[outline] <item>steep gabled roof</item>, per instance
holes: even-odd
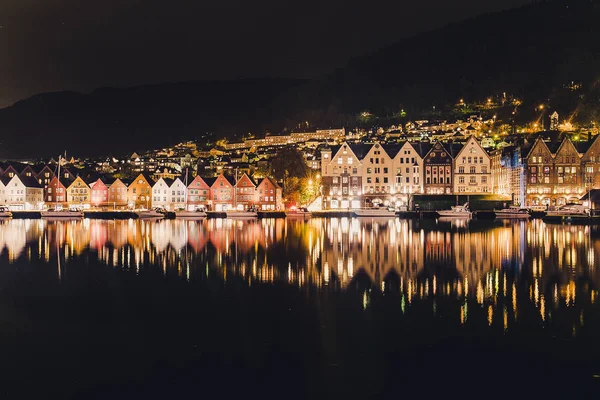
[[[70,182],[69,186],[73,186],[74,182],[78,180],[82,181],[85,185],[89,187],[89,186],[86,181],[81,178],[82,177],[77,176],[76,178],[71,181]]]
[[[223,177],[233,186],[235,186],[235,178],[232,176],[223,174]]]
[[[348,144],[348,146],[359,160],[363,160],[365,156],[366,156],[373,146],[375,144]]]
[[[238,179],[238,183],[245,175],[247,177],[254,186],[255,187],[257,186],[257,182],[249,175],[246,173],[245,173]]]
[[[281,189],[281,187],[274,179],[267,177],[262,179],[261,179],[258,184],[259,187],[263,182],[265,182],[266,181],[270,183],[276,188]]]
[[[569,137],[565,136],[558,147],[556,151],[555,156],[564,149],[566,148],[564,147],[570,147],[576,151],[578,154],[579,152],[572,141],[571,141]]]
[[[460,143],[449,142],[447,143],[442,143],[443,147],[445,148],[447,152],[453,159],[457,156],[464,146],[464,144]]]
[[[138,175],[138,178],[141,175],[147,181],[150,186],[152,186],[156,183],[155,182],[150,176],[150,175],[144,172]],[[137,177],[136,178],[137,180]]]
[[[523,151],[523,158],[527,158],[531,155],[531,151],[538,146],[541,146],[546,149],[549,153],[552,158],[554,155],[554,153],[547,143],[543,140],[541,136],[538,136],[533,143],[529,148],[524,148]]]
[[[27,165],[21,170],[20,175],[26,176],[26,173],[29,172],[32,176],[36,176],[36,172],[32,167],[31,165]]]
[[[37,179],[33,176],[19,176],[19,178],[24,185],[29,188],[43,188],[44,186],[39,183]]]

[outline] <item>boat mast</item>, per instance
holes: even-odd
[[[235,178],[234,193],[234,209],[237,209],[237,191],[238,173],[238,169],[236,166],[235,173]]]
[[[185,173],[185,187],[184,191],[185,201],[185,211],[188,211],[188,168],[186,168]]]
[[[60,154],[58,160],[57,179],[57,187],[56,189],[58,193],[60,186],[60,166],[61,158]],[[58,197],[55,192],[55,210],[57,209],[58,201]],[[66,192],[65,195],[66,197]]]

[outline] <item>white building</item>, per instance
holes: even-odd
[[[178,176],[173,182],[170,187],[170,198],[169,196],[170,204],[170,209],[174,210],[181,209],[185,208],[186,204],[186,193],[187,189],[186,185],[185,185]]]
[[[396,188],[394,189],[398,199],[396,206],[403,206],[408,204],[410,195],[423,193],[423,181],[422,177],[423,167],[423,159],[415,147],[417,145],[410,142],[404,142],[395,156],[393,162]]]
[[[6,194],[5,199],[5,204],[12,210],[25,210],[26,192],[26,187],[16,173],[6,184],[5,187]]]
[[[152,187],[152,203],[153,207],[160,207],[168,209],[170,201],[170,186],[172,182],[170,179],[160,177]]]
[[[454,162],[454,191],[456,194],[467,193],[492,193],[492,180],[491,161],[488,154],[474,137],[471,136],[456,156]]]

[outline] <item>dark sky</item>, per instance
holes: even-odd
[[[365,54],[410,35],[483,13],[504,9],[531,2],[527,0],[423,0],[417,1],[345,0],[318,1],[254,0],[78,0],[0,0],[0,107],[36,93],[61,90],[87,91],[100,86],[122,86],[190,80],[233,79],[243,77],[310,77],[328,72],[345,64],[350,57]]]

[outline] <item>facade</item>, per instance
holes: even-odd
[[[210,188],[206,182],[199,176],[196,176],[188,186],[187,189],[188,194],[187,198],[188,210],[194,210],[200,207],[205,209],[208,204],[210,193]]]
[[[598,140],[600,135],[597,135],[594,139],[590,141],[588,149],[584,149],[581,160],[582,182],[586,191],[590,189],[600,189],[600,140]]]
[[[350,145],[344,142],[341,146],[332,149],[328,148],[324,149],[321,153],[321,165],[323,208],[328,209],[337,209],[360,208],[363,206],[362,196],[365,186],[368,191],[371,184],[366,179],[363,183],[363,167],[360,160],[365,153],[369,150],[370,146],[366,145]]]
[[[228,179],[221,173],[217,178],[215,178],[211,185],[211,194],[209,202],[210,209],[216,211],[225,211],[229,209],[233,208],[233,193],[233,182]]]
[[[160,177],[155,183],[152,188],[152,203],[154,207],[160,207],[168,209],[171,201],[170,188],[173,182],[171,179]]]
[[[551,198],[551,205],[560,206],[569,203],[578,203],[580,198],[584,193],[584,189],[582,179],[582,175],[580,155],[570,139],[567,138],[562,141],[554,156],[553,171],[552,177],[555,182],[555,186]]]
[[[25,210],[26,194],[26,187],[17,174],[13,174],[11,178],[7,173],[4,177],[5,181],[5,204],[12,210]]]
[[[423,165],[423,158],[420,151],[423,151],[423,147],[429,148],[429,146],[421,143],[415,145],[407,141],[400,144],[400,147],[394,157],[392,150],[387,147],[389,155],[393,157],[393,166],[395,185],[394,191],[396,197],[392,203],[397,207],[412,206],[412,194],[423,194],[423,181],[422,177]]]
[[[527,180],[526,206],[537,205],[544,205],[549,206],[552,202],[552,193],[554,188],[554,184],[551,180],[551,175],[553,164],[553,155],[548,146],[540,137],[534,143],[525,160],[526,164],[526,176]]]
[[[39,183],[34,175],[31,175],[20,178],[25,187],[25,199],[24,210],[38,210],[43,208],[44,202],[44,190],[43,186]]]
[[[108,203],[113,206],[114,209],[122,209],[128,207],[128,187],[124,182],[119,179],[115,179],[111,184],[107,182],[108,192]]]
[[[108,206],[109,190],[105,183],[100,179],[90,184],[91,194],[91,205],[95,207]]]
[[[458,194],[467,193],[474,193],[478,194],[485,193],[492,193],[492,184],[491,161],[487,153],[475,138],[471,136],[457,154],[455,159],[454,168],[454,193]]]
[[[170,187],[170,194],[169,201],[170,199],[169,209],[176,210],[185,209],[186,207],[187,187],[178,176],[173,182]]]
[[[397,185],[396,178],[396,172],[393,167],[392,163],[392,159],[381,144],[377,143],[370,147],[365,155],[359,159],[357,164],[362,164],[362,188],[363,204],[366,208],[371,205],[389,205],[392,195],[395,194]],[[394,155],[399,150],[394,148]]]
[[[427,194],[452,194],[454,189],[453,184],[453,158],[449,149],[440,142],[436,142],[424,158],[423,166],[424,172],[424,192]],[[454,145],[450,144],[447,146],[451,147]]]
[[[127,204],[130,209],[149,209],[153,206],[152,201],[152,189],[154,182],[149,177],[142,173],[141,173],[130,184],[127,189]]]
[[[582,162],[581,155],[569,138],[564,138],[554,152],[540,137],[534,143],[526,158],[527,188],[526,205],[560,206],[572,202],[579,202],[579,198],[584,194],[585,188],[586,169],[582,168],[582,164],[588,166]],[[588,151],[591,150],[590,155],[587,159],[591,159],[591,152],[596,152],[593,144]]]
[[[240,179],[236,182],[235,189],[234,207],[241,210],[246,209],[254,205],[256,201],[255,197],[257,185],[245,172]]]
[[[256,205],[259,210],[267,211],[268,210],[283,210],[284,208],[282,194],[282,188],[273,180],[269,178],[264,178],[259,183],[256,189]]]
[[[67,196],[66,185],[69,183],[61,179],[60,179],[55,175],[51,180],[46,188],[45,198],[45,202],[52,206],[64,206],[67,202]]]
[[[89,208],[91,199],[91,190],[89,186],[84,182],[82,178],[78,176],[67,188],[67,200],[70,205],[75,205],[80,206],[85,208]]]
[[[498,194],[512,197],[512,203],[515,205],[526,205],[525,194],[526,194],[525,187],[526,180],[525,171],[521,155],[522,149],[517,146],[509,146],[502,149],[499,186],[496,193]]]

